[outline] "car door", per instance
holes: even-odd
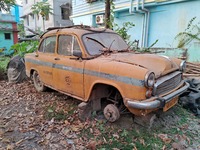
[[[65,35],[58,35],[58,41],[57,39],[58,44],[57,51],[57,55],[55,59],[56,60],[53,72],[53,78],[55,85],[56,89],[80,98],[84,98],[83,85],[83,73],[84,65],[85,61],[83,60],[77,59],[77,57],[73,56],[73,53],[78,52],[78,53],[82,53],[77,39],[76,37],[72,35],[68,35],[64,34]]]
[[[44,38],[39,47],[37,54],[35,55],[37,58],[37,70],[39,74],[40,78],[42,81],[42,82],[46,84],[46,85],[53,86],[53,81],[52,83],[53,77],[53,67],[55,55],[56,39],[56,35],[52,36],[51,36]]]

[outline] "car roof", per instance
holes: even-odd
[[[73,25],[75,26],[61,27],[54,27],[48,28],[46,32],[40,37],[42,38],[44,36],[48,36],[50,34],[55,34],[59,32],[62,33],[74,34],[80,36],[81,36],[87,33],[100,33],[107,32],[116,33],[112,30],[103,28],[97,28],[84,25]]]

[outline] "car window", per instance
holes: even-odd
[[[80,48],[80,47],[77,40],[74,36],[68,35],[60,35],[58,39],[58,54],[63,55],[64,55],[68,56],[73,55],[73,51],[81,51]]]
[[[39,51],[41,52],[48,53],[54,53],[56,44],[56,36],[50,36],[52,37],[48,37],[44,39],[40,45]]]

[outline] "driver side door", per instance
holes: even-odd
[[[83,73],[85,61],[77,59],[78,58],[72,55],[76,51],[82,52],[81,51],[78,41],[76,37],[72,35],[60,34],[62,35],[58,35],[57,44],[58,42],[56,58],[54,58],[55,62],[55,65],[53,71],[53,78],[55,85],[56,89],[63,92],[68,94],[69,95],[76,96],[80,98],[84,98],[83,85]]]

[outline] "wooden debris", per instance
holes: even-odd
[[[185,76],[183,77],[200,77],[200,63],[194,63],[188,62],[187,61],[186,66],[187,64],[186,71],[183,75]]]

